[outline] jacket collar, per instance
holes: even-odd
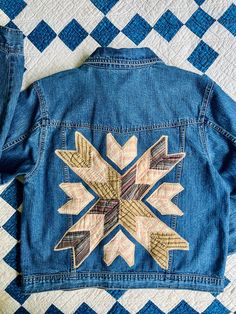
[[[93,52],[86,60],[85,62],[89,62],[94,60],[105,59],[135,60],[147,60],[161,61],[163,62],[161,58],[156,55],[149,47],[145,47],[125,48],[103,47],[97,47]]]

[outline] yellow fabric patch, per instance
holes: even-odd
[[[168,269],[169,250],[188,250],[188,242],[158,218],[146,205],[142,200],[151,188],[164,176],[168,173],[185,157],[185,153],[167,154],[168,136],[163,136],[140,157],[135,164],[122,175],[115,170],[110,164],[106,162],[92,144],[80,133],[76,131],[75,136],[76,150],[56,150],[55,153],[98,195],[99,199],[63,236],[53,249],[56,250],[73,248],[74,265],[76,269],[106,236],[119,225],[123,226],[151,255],[158,264],[164,269]],[[183,215],[182,211],[170,200],[183,189],[179,183],[163,183],[148,199],[149,203],[156,208],[163,214]],[[134,264],[134,245],[130,239],[119,230],[109,243],[104,246],[104,261],[109,265],[115,260],[117,256],[121,255],[131,268]],[[80,183],[62,183],[60,186],[70,198],[72,199],[58,210],[62,213],[79,213],[92,199],[91,195]],[[123,148],[119,146],[111,134],[107,134],[107,144],[113,144],[107,151],[108,155],[121,169],[127,166],[136,157],[137,151],[136,137],[132,137],[126,143]]]

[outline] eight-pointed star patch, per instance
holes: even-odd
[[[157,217],[142,200],[144,197],[157,182],[171,171],[185,156],[184,152],[168,154],[168,136],[163,136],[153,145],[123,174],[118,173],[109,163],[105,161],[92,144],[79,132],[75,132],[76,150],[56,150],[55,152],[99,197],[98,201],[70,228],[66,232],[56,245],[53,250],[73,249],[74,267],[79,267],[101,241],[115,228],[120,225],[137,241],[144,247],[162,268],[168,269],[169,250],[188,250],[189,246],[187,241]],[[170,200],[183,189],[180,184],[172,183],[164,183],[148,198],[151,205],[157,208],[160,213],[182,215],[182,211]],[[131,240],[122,232],[118,232],[104,248],[104,260],[109,266],[118,255],[122,256],[129,266],[134,265],[134,246]],[[110,159],[122,168],[128,165],[136,156],[135,144],[137,139],[133,136],[131,142],[134,153],[127,155],[124,150],[122,158],[121,146],[115,144],[115,140],[109,133],[107,143],[112,140],[113,145],[112,152],[108,149]],[[77,208],[86,204],[90,201],[89,195],[83,190],[88,199],[84,202],[78,200],[74,184],[70,194],[70,186],[66,185],[64,190],[71,198],[66,207],[69,213],[73,212],[71,205],[75,205],[74,212],[80,212],[83,208]]]

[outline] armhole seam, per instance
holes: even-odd
[[[25,182],[31,178],[34,173],[38,168],[39,167],[42,156],[44,149],[45,140],[47,132],[47,123],[49,119],[48,118],[48,112],[45,99],[41,89],[39,85],[39,81],[35,81],[33,84],[33,87],[38,97],[40,110],[41,119],[40,132],[39,146],[38,153],[38,157],[34,166],[25,176]]]
[[[41,109],[40,111],[40,116],[29,130],[22,134],[16,138],[15,138],[10,141],[5,143],[2,147],[2,151],[4,151],[15,146],[16,145],[21,142],[25,139],[38,128],[41,127],[42,123],[42,118]],[[34,87],[34,83],[32,83],[32,90],[36,95],[38,97],[39,103],[39,107],[40,105],[40,99],[36,89]]]
[[[200,111],[200,119],[198,119],[202,122],[199,125],[199,130],[200,140],[205,154],[211,163],[211,160],[207,145],[207,141],[206,136],[207,138],[206,131],[206,126],[205,122],[206,112],[212,96],[215,84],[213,80],[211,80],[208,76],[204,75],[204,77],[207,77],[208,81],[206,86],[205,89],[201,106]]]

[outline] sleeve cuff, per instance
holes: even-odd
[[[8,52],[24,53],[23,52],[23,42],[24,36],[22,31],[18,29],[12,28],[5,26],[1,26],[0,24],[0,47],[6,48]]]

